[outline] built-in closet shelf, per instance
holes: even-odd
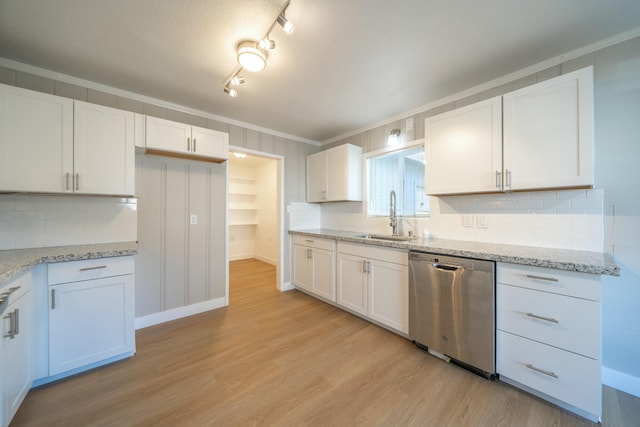
[[[235,222],[230,222],[229,226],[256,226],[258,225],[257,222],[239,222],[233,221]]]

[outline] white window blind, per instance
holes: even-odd
[[[429,198],[424,193],[424,173],[425,167],[423,147],[416,147],[385,154],[380,156],[369,158],[367,162],[368,172],[368,216],[388,216],[390,205],[390,191],[395,190],[397,198],[397,215],[410,216],[426,215],[429,211]]]

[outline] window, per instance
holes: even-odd
[[[425,170],[424,147],[421,145],[369,157],[367,161],[367,178],[368,200],[367,212],[368,216],[389,216],[390,200],[390,191],[395,190],[397,199],[396,215],[409,216],[423,216],[429,214],[429,197],[424,194],[424,182]]]

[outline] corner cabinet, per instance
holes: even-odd
[[[305,237],[307,236],[294,235],[292,238],[292,281],[294,285],[303,290],[323,298],[332,302],[336,302],[335,271],[335,241],[327,239]]]
[[[0,415],[0,427],[8,426],[32,385],[32,351],[31,320],[32,316],[31,301],[31,273],[27,272],[0,288],[0,316],[2,316],[2,341],[0,347],[0,366],[1,370],[0,389],[2,403]]]
[[[228,134],[226,133],[159,118],[146,116],[146,148],[174,154],[200,157],[217,160],[224,160],[228,159]]]
[[[337,242],[337,305],[367,317],[374,321],[404,334],[408,334],[408,256],[407,251],[374,247],[370,245],[361,245],[342,242]]]
[[[349,144],[344,144],[306,157],[306,178],[307,202],[354,201],[362,201],[362,148]]]
[[[121,257],[48,264],[49,297],[49,376],[54,377],[59,374],[79,372],[107,361],[132,356],[135,348],[134,301],[134,265],[133,256]]]
[[[592,187],[594,183],[593,166],[594,143],[593,68],[588,67],[504,95],[425,119],[425,141],[426,165],[425,188],[427,194],[437,195],[561,188]]]
[[[497,280],[496,295],[496,348],[497,370],[501,380],[516,386],[570,410],[593,421],[599,421],[602,413],[601,354],[601,295],[600,276],[591,274],[517,265],[498,263],[496,271]]]
[[[134,194],[135,161],[134,136],[134,113],[10,86],[0,85],[0,191],[95,194],[128,196]]]
[[[509,190],[518,190],[546,188],[594,186],[593,166],[594,138],[593,71],[591,67],[560,76],[507,94],[503,96],[504,156],[504,189]]]

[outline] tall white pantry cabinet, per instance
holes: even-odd
[[[0,191],[89,194],[130,196],[134,194],[135,163],[134,138],[134,113],[57,96],[0,84]]]

